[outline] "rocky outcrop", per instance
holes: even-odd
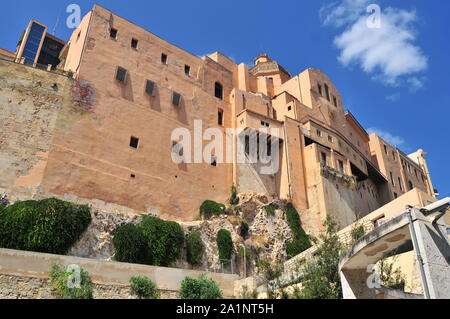
[[[243,265],[243,257],[238,255],[243,243],[250,252],[247,267],[247,275],[251,273],[255,270],[257,260],[262,258],[266,259],[272,263],[283,263],[286,259],[285,243],[292,239],[292,234],[289,226],[285,220],[283,211],[287,201],[279,200],[270,203],[265,195],[257,194],[247,193],[239,195],[239,204],[228,209],[228,215],[224,215],[207,220],[188,223],[181,223],[186,232],[199,231],[205,244],[205,252],[203,260],[203,267],[213,270],[222,268],[218,258],[218,250],[216,242],[216,238],[217,234],[220,229],[226,229],[231,232],[235,251],[235,255],[233,267],[234,272],[242,273]],[[241,222],[248,223],[249,227],[248,235],[245,239],[241,235]],[[274,215],[268,214],[264,208],[269,204],[274,207]]]
[[[88,228],[81,237],[70,250],[67,254],[72,256],[99,259],[112,260],[114,250],[112,241],[113,239],[113,232],[118,227],[129,223],[136,224],[140,223],[143,217],[138,215],[129,215],[122,213],[110,213],[98,210],[94,210],[92,213],[92,220]]]

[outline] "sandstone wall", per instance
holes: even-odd
[[[40,185],[45,171],[55,127],[59,111],[67,101],[73,80],[61,75],[6,61],[0,59],[0,163],[0,188],[7,188],[36,187]]]
[[[145,276],[149,278],[164,292],[163,297],[174,297],[180,288],[181,281],[186,277],[198,278],[203,272],[199,271],[113,262],[74,257],[39,253],[4,249],[0,249],[0,298],[5,298],[9,296],[13,298],[49,298],[46,283],[48,279],[48,271],[52,262],[68,265],[77,265],[87,271],[92,281],[95,285],[96,296],[100,298],[129,298],[127,287],[132,276]],[[224,295],[230,297],[234,295],[234,283],[239,276],[215,273],[207,273],[207,277],[211,278],[217,282]]]
[[[48,279],[24,276],[0,275],[0,299],[55,299],[48,287]],[[93,299],[134,299],[137,297],[130,293],[130,285],[110,285],[94,284],[93,295]],[[177,299],[177,291],[160,290],[162,300],[163,299]]]

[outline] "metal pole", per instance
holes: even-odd
[[[245,246],[243,246],[244,250],[244,278],[248,277],[246,275],[246,250]]]
[[[423,285],[425,299],[430,299],[430,295],[427,281],[423,264],[423,260],[419,250],[419,248],[416,234],[411,213],[411,208],[407,208],[407,213],[409,221],[409,227],[413,243],[413,245],[416,255],[418,261],[419,267],[420,272]]]

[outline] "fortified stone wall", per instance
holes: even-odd
[[[36,187],[40,185],[45,171],[53,137],[54,130],[60,109],[67,103],[72,85],[72,80],[65,76],[58,74],[44,71],[0,59],[0,103],[1,107],[0,118],[0,188],[15,188]]]

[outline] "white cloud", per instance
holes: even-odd
[[[399,147],[405,144],[405,140],[401,137],[399,136],[395,136],[388,132],[377,128],[370,128],[366,131],[370,134],[375,134],[379,136],[387,142],[392,145],[396,147]]]
[[[388,101],[395,102],[399,100],[400,96],[400,94],[399,93],[395,93],[393,94],[386,97],[386,98]]]
[[[368,4],[368,0],[341,0],[343,1],[338,1],[325,5],[320,9],[319,14],[323,22],[323,25],[328,26],[341,27],[348,24],[353,22],[358,19],[363,11],[364,11]]]
[[[427,69],[428,65],[428,59],[423,53],[420,47],[414,43],[417,37],[414,25],[418,20],[416,12],[392,8],[386,8],[381,10],[381,28],[369,28],[367,22],[366,7],[369,2],[365,0],[342,0],[341,2],[323,7],[319,12],[325,26],[346,27],[343,32],[335,37],[334,43],[340,51],[338,59],[344,66],[356,65],[374,78],[392,86],[397,86],[401,84],[408,84],[415,90],[420,89],[423,85],[424,78],[419,78],[416,74]]]

